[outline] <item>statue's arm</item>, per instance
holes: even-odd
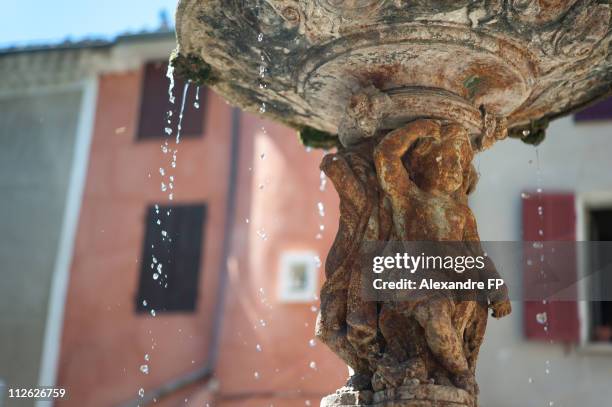
[[[340,154],[326,154],[321,163],[320,168],[332,182],[342,202],[349,204],[355,208],[362,207],[365,203],[367,196],[363,185],[358,179],[353,172],[345,158]]]
[[[377,146],[374,153],[374,159],[379,182],[385,192],[393,198],[400,196],[404,196],[417,187],[410,179],[409,175],[402,162],[402,157],[408,150],[419,138],[429,136],[440,138],[440,127],[438,123],[432,120],[420,119],[412,122],[401,128],[395,130],[386,135]]]

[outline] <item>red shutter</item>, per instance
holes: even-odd
[[[578,303],[568,299],[577,299],[576,287],[577,277],[577,258],[575,245],[566,243],[544,243],[543,250],[539,245],[525,244],[523,252],[523,282],[525,299],[524,306],[524,322],[525,334],[528,339],[572,343],[578,343],[580,336],[580,329],[578,313]],[[537,193],[529,192],[528,197],[522,200],[523,241],[559,242],[576,240],[576,216],[574,195],[569,193]],[[542,293],[554,293],[559,286],[564,289],[563,301],[548,298],[545,304],[542,300]],[[553,284],[538,285],[541,269],[547,274],[546,281]],[[538,314],[546,313],[547,324],[538,321]],[[540,256],[545,253],[545,261],[541,263]]]

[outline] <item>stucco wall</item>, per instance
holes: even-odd
[[[21,387],[37,385],[49,296],[49,291],[58,249],[73,156],[77,125],[82,93],[79,88],[68,89],[62,88],[16,96],[6,95],[0,97],[0,187],[2,191],[0,202],[0,278],[0,309],[11,312],[0,312],[0,377],[9,384]],[[22,405],[33,405],[32,401],[21,401]]]
[[[476,164],[481,174],[480,182],[470,204],[477,218],[481,239],[491,241],[521,241],[521,191],[542,188],[543,192],[564,191],[576,193],[578,197],[587,193],[612,191],[612,125],[608,123],[584,124],[576,125],[570,117],[552,123],[545,141],[538,148],[541,182],[538,183],[536,149],[515,140],[505,140],[476,158]],[[526,407],[547,406],[552,401],[554,406],[575,407],[598,407],[608,404],[612,398],[612,351],[594,354],[575,348],[569,349],[560,344],[530,343],[524,339],[521,303],[515,302],[513,315],[501,321],[490,320],[486,338],[479,360],[478,373],[483,406],[502,407]],[[504,270],[504,278],[516,280],[521,278],[522,266],[518,263],[515,270]]]

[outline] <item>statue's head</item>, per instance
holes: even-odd
[[[409,156],[408,169],[414,182],[422,189],[429,192],[435,192],[449,194],[459,193],[465,195],[473,189],[477,177],[471,163],[474,154],[467,131],[457,125],[442,126],[440,138],[427,137],[420,140]]]

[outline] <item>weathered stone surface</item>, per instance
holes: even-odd
[[[378,407],[471,407],[474,405],[472,399],[468,393],[462,390],[444,386],[428,384],[418,385],[407,385],[394,389],[376,392],[368,391],[354,391],[346,389],[340,389],[335,393],[324,398],[321,402],[321,407],[347,407],[351,406]]]
[[[256,113],[265,102],[265,114],[299,128],[307,126],[336,135],[350,97],[358,90],[372,86],[387,94],[397,106],[388,113],[389,119],[380,126],[390,130],[418,117],[447,119],[447,107],[433,107],[401,101],[423,99],[419,92],[437,93],[467,112],[468,129],[473,138],[479,136],[485,112],[506,119],[511,135],[522,136],[524,130],[581,107],[612,90],[611,10],[610,1],[592,0],[551,1],[533,0],[490,1],[402,0],[181,0],[177,14],[178,52],[184,58],[195,56],[211,66],[211,70],[192,69],[195,80],[201,71],[216,79],[212,86],[234,104]]]
[[[459,300],[452,292],[435,291],[414,301],[385,301],[379,303],[362,299],[361,263],[369,241],[445,241],[468,242],[479,247],[479,238],[474,217],[467,204],[467,196],[475,187],[477,176],[471,163],[474,153],[474,146],[466,129],[457,124],[442,125],[439,121],[420,119],[385,134],[363,138],[349,146],[339,148],[338,153],[326,155],[321,166],[336,188],[341,198],[339,231],[326,263],[326,280],[321,292],[321,310],[317,323],[317,336],[354,369],[355,374],[347,384],[347,390],[377,390],[372,403],[392,403],[383,405],[420,405],[390,402],[402,386],[411,385],[413,395],[427,394],[428,387],[418,383],[436,383],[435,391],[466,396],[461,401],[445,399],[444,403],[464,403],[459,405],[475,405],[478,393],[475,374],[478,352],[483,340],[487,321],[487,309],[492,308],[494,317],[504,317],[511,309],[505,289],[487,292],[473,300]],[[498,278],[494,265],[490,262],[483,272],[487,278]],[[326,401],[327,405],[347,405],[346,400],[332,397]]]

